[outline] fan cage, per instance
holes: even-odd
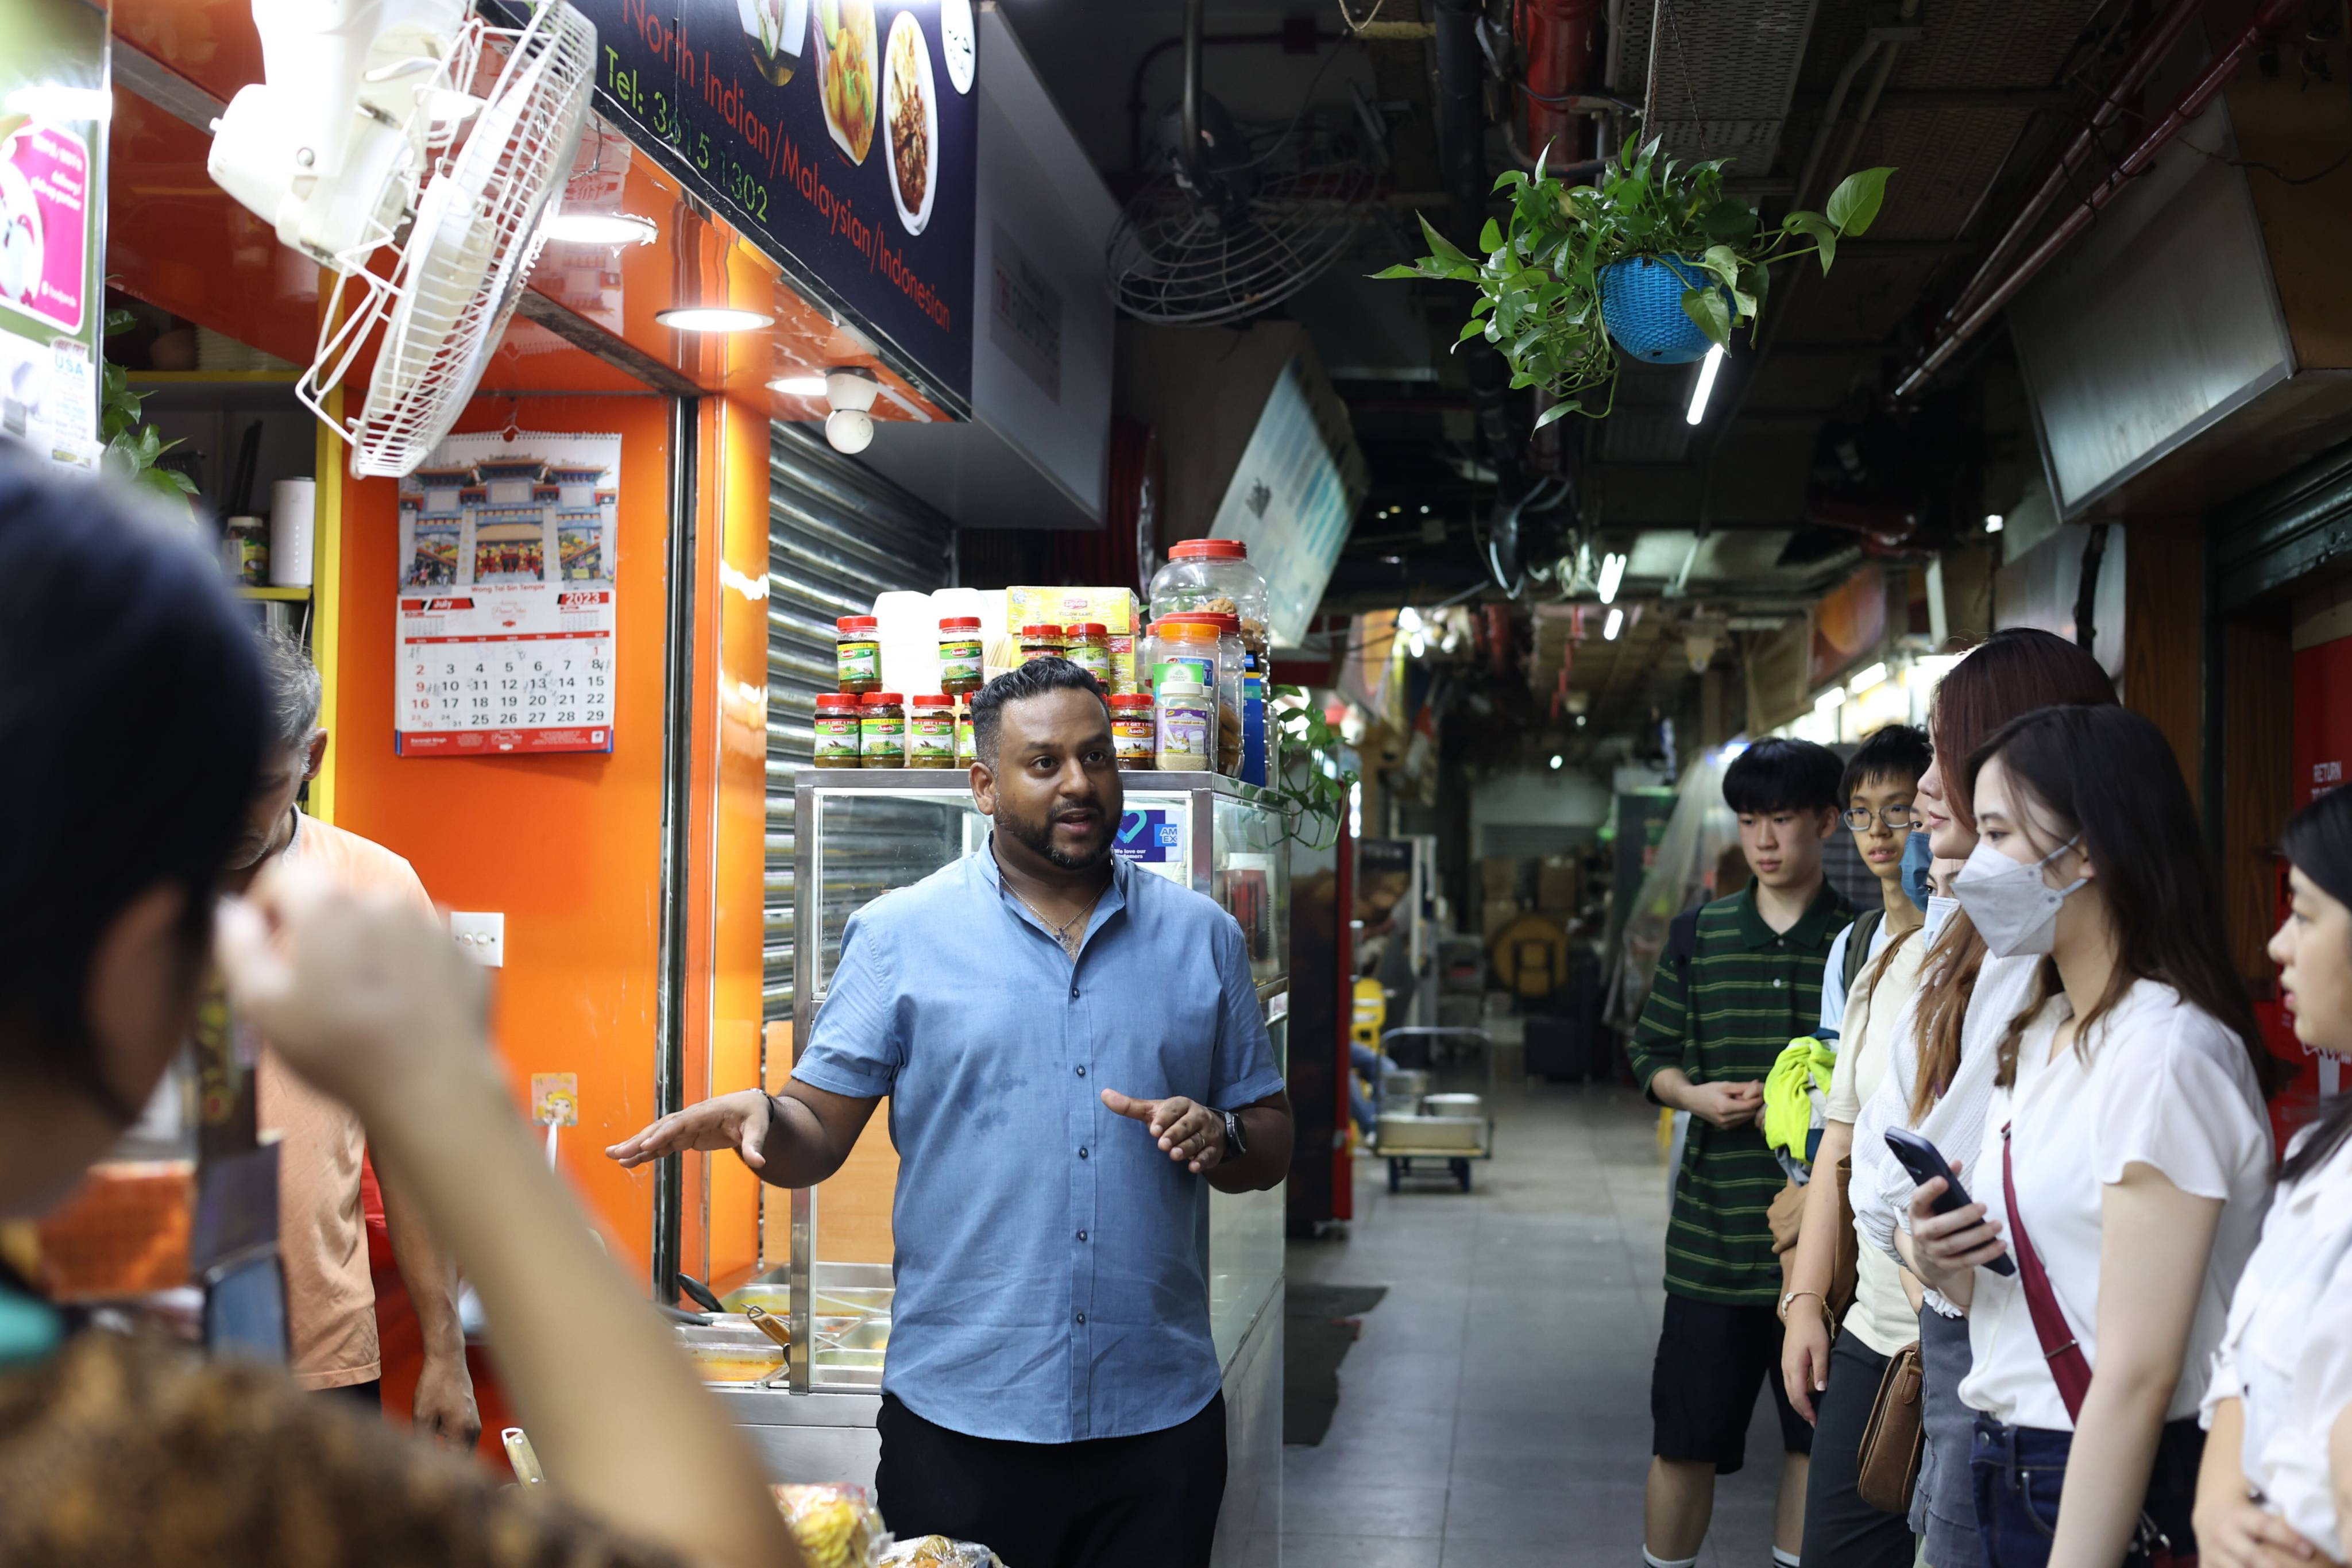
[[[1163,175],[1137,195],[1113,231],[1106,260],[1118,308],[1136,319],[1169,326],[1213,326],[1255,315],[1292,297],[1346,253],[1368,217],[1376,178],[1370,167],[1354,158],[1339,158],[1268,177],[1232,218],[1195,195],[1173,174]]]
[[[453,426],[512,314],[543,240],[541,220],[575,154],[593,81],[595,34],[593,25],[569,4],[542,5],[520,29],[494,28],[470,19],[461,54],[471,68],[485,44],[506,49],[500,74],[461,146],[443,152],[420,198],[410,203],[416,223],[388,278],[368,266],[390,233],[336,259],[337,278],[313,367],[298,386],[298,395],[350,444],[354,475],[400,477],[413,471]],[[389,320],[363,409],[348,426],[334,422],[324,405],[376,321]],[[470,84],[475,73],[469,68],[452,80]],[[347,293],[355,293],[348,318],[341,310]]]

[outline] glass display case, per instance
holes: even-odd
[[[879,1115],[841,1172],[812,1190],[763,1189],[761,1272],[725,1301],[738,1314],[755,1307],[775,1321],[775,1339],[737,1330],[740,1317],[690,1336],[709,1339],[709,1374],[749,1424],[799,1429],[793,1443],[764,1442],[772,1457],[796,1456],[805,1478],[811,1426],[869,1424],[888,1349],[891,1295],[890,1213],[898,1161]],[[827,994],[849,920],[868,902],[984,848],[989,829],[961,774],[891,770],[826,774],[809,768],[799,774],[794,820],[795,975],[793,1041],[804,1042]],[[1281,809],[1268,794],[1219,774],[1129,773],[1115,850],[1139,867],[1216,899],[1241,925],[1278,1065],[1287,1060],[1289,893]],[[1210,1194],[1211,1320],[1217,1352],[1230,1380],[1245,1361],[1256,1379],[1271,1374],[1276,1397],[1260,1402],[1278,1425],[1280,1289],[1286,1207],[1280,1191]],[[769,1062],[766,1081],[780,1084],[790,1064]]]

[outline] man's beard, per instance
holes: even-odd
[[[1053,837],[1054,819],[1049,816],[1035,821],[1019,819],[1000,814],[997,826],[1020,843],[1062,869],[1073,871],[1089,870],[1103,864],[1112,853],[1110,835],[1105,834],[1100,846],[1089,854],[1075,855],[1055,847]]]

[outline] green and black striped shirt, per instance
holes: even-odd
[[[1664,958],[1627,1050],[1638,1081],[1645,1088],[1663,1068],[1678,1067],[1693,1083],[1762,1081],[1790,1039],[1816,1030],[1824,963],[1834,937],[1853,916],[1850,902],[1825,882],[1804,915],[1785,933],[1773,931],[1756,909],[1753,888],[1706,905],[1698,914],[1696,954],[1684,965]],[[1733,1304],[1777,1304],[1781,1272],[1772,1248],[1766,1211],[1788,1179],[1757,1124],[1725,1131],[1693,1116],[1666,1239],[1664,1289],[1700,1300]]]

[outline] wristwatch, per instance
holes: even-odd
[[[1227,1142],[1226,1158],[1247,1155],[1248,1151],[1247,1140],[1242,1121],[1236,1112],[1230,1110],[1220,1110],[1215,1112],[1222,1117]]]

